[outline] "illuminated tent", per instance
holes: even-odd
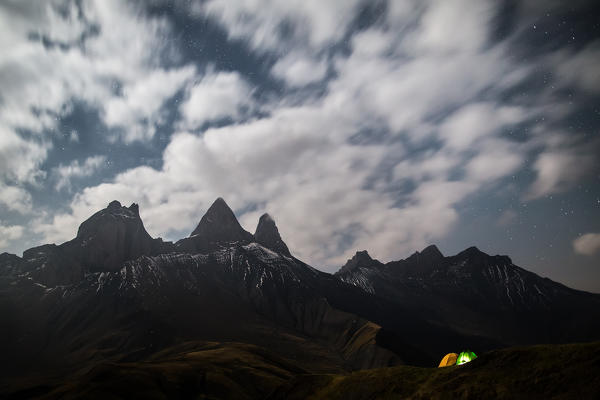
[[[438,368],[451,366],[456,364],[457,359],[459,354],[455,353],[447,353],[443,358],[440,363],[439,362]]]
[[[461,352],[458,356],[456,363],[457,365],[461,365],[471,361],[478,357],[471,351],[464,351],[466,352]]]

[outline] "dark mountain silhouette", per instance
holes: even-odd
[[[233,212],[222,198],[217,198],[207,211],[189,237],[181,240],[175,243],[179,250],[191,252],[198,251],[208,251],[213,250],[223,245],[238,243],[239,244],[247,244],[253,241],[253,236],[248,232],[243,229],[237,220]]]
[[[286,256],[291,257],[290,251],[287,246],[283,241],[280,235],[277,227],[274,221],[270,215],[265,213],[260,217],[254,236],[256,242],[271,250]]]
[[[129,207],[124,207],[117,201],[113,201],[104,209],[96,213],[80,225],[76,237],[72,240],[59,245],[49,244],[32,248],[25,251],[19,263],[19,268],[35,281],[41,284],[50,286],[75,284],[81,281],[86,273],[112,271],[120,270],[124,261],[135,259],[143,255],[155,255],[170,251],[172,244],[161,239],[152,239],[145,229],[139,214],[138,205],[134,203]]]
[[[243,379],[259,379],[279,383],[297,373],[340,373],[360,369],[404,364],[434,366],[447,351],[469,348],[479,352],[515,343],[585,340],[598,339],[598,296],[568,288],[514,266],[507,256],[489,256],[472,247],[453,257],[444,257],[434,245],[403,260],[385,264],[371,258],[366,251],[359,252],[335,275],[321,272],[293,257],[269,214],[261,216],[254,235],[243,229],[224,200],[219,198],[212,204],[190,236],[175,243],[154,239],[145,231],[136,203],[127,208],[114,201],[82,223],[75,238],[60,245],[49,244],[29,249],[20,257],[6,253],[0,254],[0,352],[6,361],[0,365],[0,393],[38,394],[34,391],[59,387],[66,376],[82,379],[119,378],[107,370],[106,363],[119,363],[119,368],[158,361],[168,363],[169,357],[201,357],[203,365],[212,365],[216,351],[232,363],[241,357],[250,365],[262,365],[262,372],[243,375]],[[182,383],[199,390],[203,381],[183,379]],[[232,373],[230,366],[218,369],[225,376]],[[256,388],[255,397],[266,395]]]
[[[435,321],[462,333],[479,335],[495,339],[506,344],[545,343],[588,340],[600,334],[600,295],[575,290],[514,265],[508,256],[489,256],[473,246],[454,256],[444,257],[436,246],[430,246],[406,259],[384,264],[365,256],[361,251],[335,274],[341,280],[359,287],[373,294],[418,310],[431,321]]]

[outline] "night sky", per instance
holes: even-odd
[[[403,258],[433,242],[448,256],[473,245],[490,254],[508,254],[516,264],[575,288],[600,292],[600,14],[593,2],[544,0],[519,1],[475,0],[437,1],[282,0],[278,1],[40,1],[5,0],[0,3],[0,250],[18,253],[38,244],[63,242],[74,237],[80,223],[115,198],[126,205],[136,201],[149,234],[172,241],[189,235],[212,201],[220,195],[229,203],[245,228],[253,233],[261,213],[270,212],[294,255],[320,269],[333,272],[358,250],[366,249],[382,262]]]

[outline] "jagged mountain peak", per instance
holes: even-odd
[[[123,206],[118,200],[112,200],[108,205],[105,210],[105,211],[109,212],[113,214],[117,214],[129,211],[135,215],[139,215],[139,206],[137,203],[133,203],[128,207]]]
[[[139,205],[136,203],[132,203],[128,209],[138,215],[139,215]]]
[[[369,262],[373,261],[373,259],[369,254],[367,250],[363,250],[361,251],[357,251],[353,257],[352,260],[362,261]]]
[[[220,244],[235,243],[246,244],[253,241],[253,236],[242,228],[232,210],[227,204],[223,198],[220,197],[215,200],[202,217],[197,226],[188,238],[180,240],[177,244],[180,250],[187,251],[204,251],[212,249]]]
[[[220,197],[215,200],[202,217],[198,225],[190,235],[193,236],[206,233],[212,230],[234,230],[238,231],[243,229],[240,225],[232,210],[223,199]]]
[[[267,222],[275,224],[275,222],[271,215],[267,213],[264,213],[259,219],[259,224],[264,221],[265,222]]]
[[[122,207],[120,202],[117,200],[113,200],[108,204],[107,209],[112,210],[116,209],[120,209]]]
[[[420,252],[421,255],[429,258],[436,259],[440,259],[444,258],[444,256],[441,251],[440,251],[436,245],[433,244],[428,246]]]
[[[366,249],[361,251],[357,251],[353,257],[347,261],[345,265],[341,267],[339,271],[335,274],[338,274],[352,271],[362,267],[370,268],[382,266],[383,264],[377,260],[372,258],[368,253]]]
[[[155,240],[148,234],[140,217],[138,204],[133,203],[128,207],[122,206],[119,201],[115,200],[110,202],[106,208],[97,212],[81,224],[76,237],[73,241],[65,243],[63,247],[71,257],[81,262],[85,268],[94,271],[114,270],[120,267],[123,261],[133,259],[143,255],[155,253],[162,242],[160,239]]]
[[[139,214],[139,207],[135,202],[129,207],[122,206],[120,202],[116,200],[114,200],[109,203],[107,207],[97,212],[81,224],[78,230],[77,237],[83,239],[92,235],[99,229],[111,229],[106,226],[122,223],[125,223],[129,225],[135,225],[139,227],[140,233],[150,239],[150,235],[146,232]]]
[[[260,218],[254,235],[256,242],[270,249],[287,256],[291,256],[291,255],[287,246],[281,237],[275,222],[273,218],[268,213],[264,213]]]

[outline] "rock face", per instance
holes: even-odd
[[[26,250],[23,254],[24,263],[22,266],[23,271],[27,272],[30,277],[41,284],[48,286],[65,285],[74,284],[78,282],[83,278],[85,271],[83,266],[77,259],[77,255],[67,250],[68,246],[63,245],[59,246],[51,244],[36,247]]]
[[[5,252],[0,255],[0,276],[12,275],[16,273],[21,269],[21,265],[23,262],[22,258],[10,253]]]
[[[124,261],[135,259],[143,255],[152,255],[161,252],[161,240],[154,240],[147,232],[140,217],[138,205],[134,203],[129,207],[124,207],[117,201],[112,201],[107,208],[98,212],[81,224],[75,239],[63,245],[66,251],[71,254],[81,263],[85,270],[91,272],[114,271],[120,269]]]
[[[260,217],[254,236],[256,242],[267,248],[284,255],[291,257],[290,251],[287,246],[283,241],[280,235],[277,227],[273,219],[269,214],[265,213]]]
[[[222,198],[217,198],[207,211],[189,237],[181,240],[176,244],[180,250],[191,252],[195,251],[202,252],[213,250],[222,245],[235,243],[248,244],[254,240],[253,235],[243,229],[237,220],[233,212]]]

